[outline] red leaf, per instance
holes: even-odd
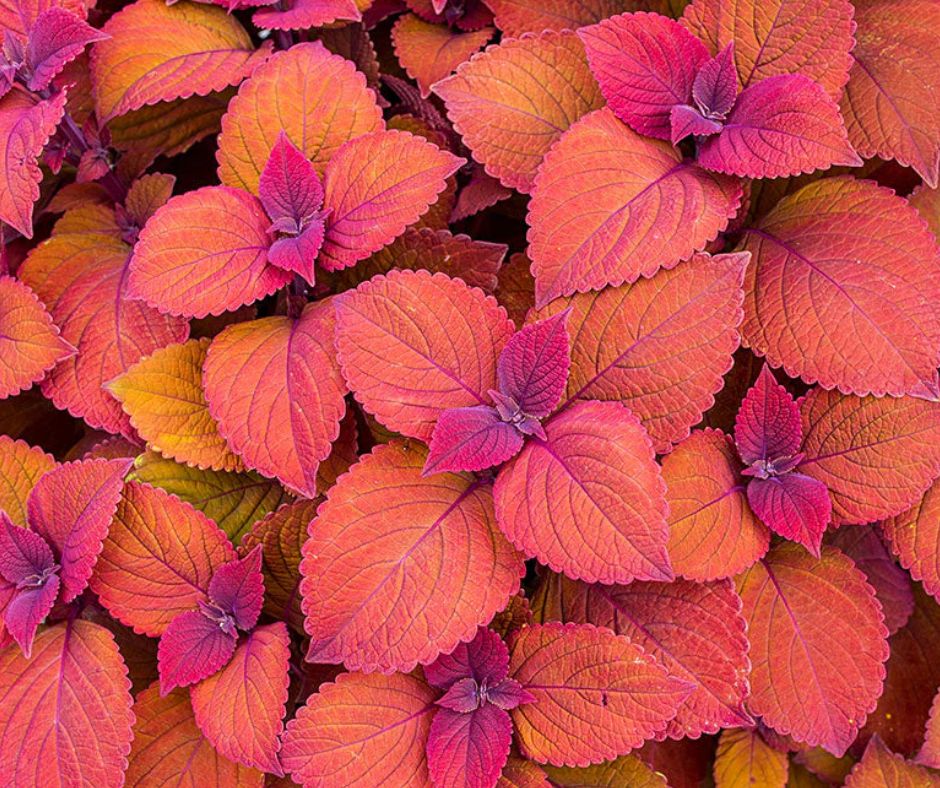
[[[440,689],[447,690],[461,679],[469,678],[479,685],[485,683],[490,687],[504,680],[507,676],[509,663],[509,652],[502,638],[493,630],[481,627],[471,641],[459,643],[453,651],[443,654],[430,664],[425,666],[423,672],[429,684]]]
[[[337,352],[346,382],[364,408],[391,430],[427,441],[441,412],[446,409],[490,404],[485,392],[495,387],[497,357],[513,333],[513,326],[495,300],[447,276],[423,271],[393,271],[385,276],[380,276],[337,298]]]
[[[845,781],[846,788],[916,788],[920,786],[935,785],[937,778],[925,768],[908,762],[901,756],[889,751],[877,735],[870,740],[860,761],[855,765]]]
[[[461,713],[444,708],[436,712],[430,728],[427,746],[427,756],[429,772],[433,783],[440,786],[459,785],[468,788],[492,788],[497,782],[507,759],[512,741],[512,722],[508,712],[491,704],[486,704],[470,713]]]
[[[801,402],[805,457],[797,471],[819,480],[828,487],[832,502],[833,520],[838,523],[866,523],[899,514],[912,506],[940,473],[940,404],[908,397],[898,398],[855,397],[814,389]]]
[[[523,434],[513,425],[502,420],[499,413],[489,405],[444,410],[438,418],[429,445],[430,449],[422,475],[428,475],[450,471],[477,471],[499,465],[517,454],[523,446]]]
[[[194,610],[181,613],[171,620],[160,638],[158,656],[161,695],[165,695],[175,688],[192,685],[214,674],[226,665],[232,657],[237,643],[237,636],[221,629],[218,622],[199,611]]]
[[[661,731],[673,717],[690,688],[686,682],[673,678],[630,640],[594,626],[556,623],[526,627],[521,630],[511,645],[510,674],[535,696],[535,702],[521,705],[511,712],[521,751],[527,758],[552,765],[586,766],[624,754]]]
[[[304,30],[314,27],[320,27],[339,20],[348,20],[359,21],[362,17],[355,0],[291,0],[283,10],[277,3],[256,12],[252,19],[255,26],[260,28],[278,30]]]
[[[611,110],[620,119],[640,134],[670,140],[670,111],[673,105],[691,103],[696,72],[709,58],[706,47],[676,21],[656,14],[636,13],[617,16],[577,31],[585,44],[589,63]]]
[[[336,482],[310,526],[301,567],[306,630],[311,636],[308,661],[345,664],[348,668],[385,672],[412,670],[416,663],[427,664],[474,636],[478,626],[490,620],[517,590],[525,567],[496,525],[490,491],[467,475],[445,474],[421,477],[426,452],[413,443],[393,443],[375,449]]]
[[[158,638],[178,614],[193,610],[199,601],[205,599],[211,578],[217,568],[235,558],[234,550],[225,534],[208,518],[190,505],[159,489],[132,482],[126,485],[92,579],[92,587],[101,602],[114,617],[143,634]]]
[[[3,276],[0,280],[0,355],[5,360],[0,370],[0,399],[4,399],[26,389],[43,378],[56,364],[77,351],[59,335],[59,331],[42,303],[28,287],[14,278]]]
[[[346,408],[344,399],[345,389],[335,358],[333,340],[334,323],[333,304],[325,301],[307,306],[298,320],[279,316],[234,324],[222,331],[211,343],[204,367],[204,384],[210,411],[231,448],[245,461],[246,466],[279,480],[305,497],[316,495],[318,464],[330,455],[332,442],[339,436],[339,425]]]
[[[790,375],[846,392],[936,397],[939,341],[936,304],[940,298],[936,242],[917,214],[904,200],[871,182],[844,176],[817,181],[786,197],[752,229],[746,229],[741,248],[753,253],[745,284],[745,321],[742,327],[743,341],[773,366],[783,366]]]
[[[778,732],[841,756],[855,737],[880,695],[885,672],[883,664],[889,653],[881,609],[863,575],[846,556],[833,547],[823,546],[820,559],[814,559],[797,546],[784,544],[777,547],[738,579],[751,646],[751,695],[748,708]]]
[[[660,272],[651,280],[641,279],[633,284],[556,300],[533,315],[539,319],[572,307],[567,329],[571,339],[571,364],[566,399],[610,400],[623,402],[641,419],[659,452],[669,451],[673,443],[683,439],[713,403],[713,395],[723,386],[722,376],[732,365],[732,354],[739,344],[736,328],[742,317],[743,292],[740,288],[748,258],[740,254],[711,256],[700,254],[673,270]]]
[[[786,389],[776,381],[770,368],[765,364],[755,384],[750,388],[741,404],[735,423],[734,437],[738,452],[746,465],[769,463],[772,467],[775,460],[790,460],[799,452],[802,442],[802,432],[799,407]]]
[[[31,492],[27,505],[30,527],[37,532],[54,548],[61,566],[62,602],[69,602],[76,598],[87,586],[121,496],[124,480],[132,464],[130,459],[91,459],[60,465],[42,477]]]
[[[494,489],[499,526],[519,549],[555,570],[588,582],[625,583],[640,579],[671,580],[673,576],[666,550],[667,537],[665,487],[647,434],[631,411],[616,403],[578,402],[544,424],[548,440],[531,439],[518,456],[500,470]]]
[[[283,774],[278,760],[279,738],[283,730],[283,719],[288,696],[290,640],[286,627],[282,622],[258,627],[240,642],[230,662],[221,670],[193,687],[191,693],[196,723],[209,741],[222,755],[241,764],[277,774]]]
[[[764,524],[774,532],[786,538],[800,543],[815,556],[818,557],[823,534],[831,518],[832,504],[826,485],[817,479],[798,473],[786,473],[779,476],[751,479],[747,488],[747,498],[752,510]]]
[[[131,743],[134,717],[127,671],[112,635],[104,628],[86,621],[79,620],[43,630],[37,637],[32,658],[27,661],[15,648],[0,651],[0,771],[11,785],[34,785],[41,773],[41,781],[51,785],[81,784],[112,788],[122,785]]]
[[[858,166],[862,163],[849,143],[838,106],[826,93],[822,87],[805,76],[795,74],[770,77],[744,90],[738,97],[734,107],[719,133],[706,139],[698,149],[697,160],[701,166],[713,171],[753,178],[771,178],[796,175],[837,165]]]
[[[29,76],[27,83],[29,90],[38,93],[48,88],[53,79],[63,70],[66,65],[80,55],[88,44],[108,39],[108,35],[91,27],[80,17],[63,7],[52,6],[39,15],[29,33],[27,51],[27,58],[32,72]]]
[[[463,160],[408,132],[385,131],[360,136],[337,149],[326,168],[324,179],[324,207],[328,212],[325,240],[320,253],[320,263],[329,270],[345,268],[367,257],[393,240],[426,212],[446,187],[446,179],[459,169]]]
[[[261,612],[265,590],[261,569],[262,547],[256,546],[245,557],[225,564],[217,569],[210,582],[208,589],[210,602],[232,617],[236,626],[245,631],[252,629],[255,625]]]
[[[619,121],[608,108],[591,113],[569,128],[544,158],[537,177],[528,215],[530,252],[536,283],[536,300],[539,306],[556,297],[650,277],[661,268],[672,268],[711,241],[737,211],[742,193],[739,181],[707,172],[683,158],[669,143],[641,137]]]
[[[745,622],[741,615],[741,602],[729,580],[702,585],[681,579],[670,584],[638,582],[625,586],[589,585],[557,575],[548,575],[539,587],[533,600],[536,619],[543,622],[555,620],[565,623],[588,623],[611,629],[657,659],[671,676],[691,683],[695,687],[680,706],[675,718],[657,737],[680,739],[684,737],[698,738],[702,733],[715,733],[721,728],[753,725],[753,721],[743,706],[748,692],[747,674],[750,668]]]
[[[889,541],[892,551],[915,580],[922,581],[924,589],[936,599],[940,599],[940,563],[936,560],[940,552],[940,482],[935,481],[912,508],[881,523],[883,532]]]
[[[324,685],[317,694],[312,695],[287,726],[280,760],[294,779],[308,786],[342,785],[351,788],[367,788],[384,779],[389,785],[430,784],[424,747],[436,707],[433,702],[436,692],[419,679],[407,674],[373,675],[347,673],[339,676],[336,682]]]

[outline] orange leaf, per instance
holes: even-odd
[[[235,324],[226,328],[211,342],[204,368],[204,383],[210,411],[231,448],[252,468],[269,477],[275,477],[307,498],[316,494],[318,464],[330,454],[331,444],[339,434],[339,423],[345,411],[345,388],[336,363],[333,343],[334,315],[332,302],[321,301],[308,306],[300,318],[275,317]]]
[[[557,30],[575,30],[580,27],[591,24],[625,11],[632,11],[645,6],[635,0],[487,0],[487,5],[494,13],[497,27],[507,36],[519,36],[527,32],[540,32],[546,29]]]
[[[345,664],[348,668],[387,672],[412,670],[417,663],[426,664],[473,637],[478,626],[490,620],[518,589],[524,563],[496,526],[490,490],[464,473],[421,476],[427,452],[417,444],[397,442],[376,448],[336,482],[311,525],[301,566],[303,605],[310,640],[309,661]]]
[[[130,750],[134,717],[127,671],[111,632],[88,621],[77,620],[40,631],[35,638],[31,659],[27,660],[17,648],[6,648],[0,654],[0,770],[7,785],[84,785],[115,788],[123,784],[128,754]]]
[[[757,785],[763,788],[787,788],[788,764],[787,754],[773,748],[764,741],[757,730],[738,729],[722,731],[719,742],[714,765],[714,775],[716,788],[736,788],[747,785]]]
[[[922,498],[911,509],[882,522],[882,528],[893,552],[915,580],[922,581],[925,590],[935,598],[940,600],[940,562],[936,559],[940,554],[940,482],[934,481]]]
[[[32,447],[20,440],[14,440],[6,435],[0,435],[0,511],[4,511],[15,525],[26,527],[27,521],[27,502],[31,491],[40,478],[55,467],[55,459],[38,447]]]
[[[140,633],[155,637],[160,636],[175,615],[195,608],[198,601],[205,598],[212,575],[219,566],[235,558],[235,551],[225,534],[202,513],[162,490],[131,481],[126,486],[97,563],[91,585],[102,603],[114,617]]]
[[[176,689],[164,697],[160,696],[158,686],[154,685],[139,694],[133,708],[136,718],[133,743],[129,757],[125,783],[129,786],[177,786],[181,788],[198,788],[213,786],[229,788],[260,788],[265,783],[263,774],[230,761],[219,754],[196,726],[188,690]]]
[[[546,766],[545,770],[551,779],[550,785],[560,788],[582,788],[587,785],[593,788],[620,788],[625,785],[634,788],[669,788],[666,779],[661,773],[655,771],[634,755],[628,755],[602,764],[580,768],[574,767],[558,767]]]
[[[28,287],[12,277],[0,276],[0,370],[0,400],[27,389],[42,378],[54,365],[76,351],[59,336],[59,331],[44,306]]]
[[[527,194],[532,190],[537,168],[547,152],[566,129],[587,113],[604,105],[603,98],[587,63],[584,46],[576,34],[569,30],[562,32],[548,31],[489,47],[457,70],[456,74],[437,84],[433,89],[445,102],[450,119],[477,160],[485,166],[486,172],[508,186]]]
[[[846,788],[926,788],[940,784],[940,778],[925,768],[907,761],[901,756],[889,751],[876,734],[869,742],[861,759],[853,768],[847,777],[844,784]]]
[[[321,43],[302,43],[274,55],[254,72],[240,88],[223,119],[217,155],[220,182],[256,193],[260,175],[281,130],[312,161],[321,175],[334,152],[344,143],[358,136],[384,128],[381,112],[376,102],[376,95],[367,87],[366,78],[347,60],[331,53]]]
[[[122,404],[134,427],[151,448],[165,456],[203,469],[222,470],[240,470],[240,459],[229,450],[209,412],[202,386],[202,370],[210,340],[202,339],[169,346],[140,361],[107,386]]]
[[[203,96],[241,82],[271,52],[270,42],[256,51],[247,33],[235,17],[214,6],[184,1],[169,6],[160,0],[137,0],[112,16],[103,29],[111,38],[97,43],[92,51],[91,68],[97,114],[105,121],[144,106],[194,95]]]

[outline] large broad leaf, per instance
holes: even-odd
[[[744,703],[748,690],[747,674],[750,668],[745,622],[740,613],[741,603],[730,580],[702,585],[682,579],[669,584],[638,582],[623,586],[589,585],[554,574],[545,578],[533,598],[533,608],[536,620],[594,624],[628,637],[630,641],[658,660],[670,675],[694,684],[694,688],[679,708],[675,718],[658,736],[679,739],[686,736],[697,738],[703,733],[714,733],[725,727],[748,726],[753,722],[745,710]]]
[[[748,258],[742,255],[699,255],[685,264],[629,285],[558,299],[533,314],[533,319],[541,319],[571,307],[567,330],[571,338],[571,366],[567,387],[567,401],[579,400],[621,401],[642,420],[658,452],[666,451],[677,441],[683,439],[713,403],[713,396],[722,386],[722,377],[729,369],[739,340],[736,328],[743,317],[741,284]]]
[[[815,182],[786,197],[752,229],[747,229],[740,247],[753,253],[745,280],[745,320],[741,331],[746,344],[776,367],[783,366],[790,375],[855,394],[908,394],[933,398],[939,393],[936,369],[940,360],[940,333],[937,304],[940,299],[940,279],[936,241],[907,202],[873,183],[844,176]]]
[[[422,478],[426,452],[415,443],[395,443],[378,447],[337,481],[310,526],[301,569],[304,579],[301,586],[307,633],[312,637],[307,659],[314,662],[343,663],[350,669],[410,671],[417,663],[426,664],[474,635],[478,626],[490,620],[517,590],[525,566],[497,527],[490,489],[465,474],[441,474]]]
[[[922,582],[925,590],[935,598],[940,599],[940,562],[936,559],[940,552],[940,482],[935,481],[927,490],[921,500],[910,509],[881,523],[884,534],[890,542],[891,549],[914,579]]]
[[[324,178],[324,210],[328,212],[325,237],[317,259],[319,263],[330,270],[348,267],[369,256],[393,240],[425,213],[447,186],[446,180],[465,162],[418,136],[391,129],[361,136],[345,144],[336,151],[326,168]]]
[[[516,679],[536,700],[511,710],[517,738],[523,754],[529,759],[558,766],[585,766],[622,755],[662,731],[690,690],[688,683],[671,676],[639,647],[626,638],[590,625],[550,623],[523,628],[510,646],[510,677]]]
[[[339,676],[336,682],[324,685],[319,692],[311,696],[286,727],[281,758],[283,766],[298,783],[313,785],[323,782],[355,788],[370,788],[384,781],[391,785],[430,785],[425,748],[432,719],[438,707],[433,704],[438,692],[413,675],[395,674],[389,676],[348,673]]]
[[[20,440],[14,440],[6,435],[0,435],[0,511],[4,511],[16,526],[27,526],[27,502],[31,491],[39,479],[56,466],[54,458],[37,447],[32,447]]]
[[[198,601],[205,599],[211,579],[217,568],[235,558],[234,550],[225,534],[202,513],[158,488],[131,482],[126,485],[92,578],[92,587],[101,602],[113,616],[140,633],[155,637],[162,635],[171,620],[179,614],[196,608]]]
[[[709,430],[694,432],[662,460],[662,474],[667,486],[666,497],[669,509],[669,536],[668,553],[675,573],[693,580],[704,581],[730,577],[749,567],[766,553],[770,542],[770,532],[751,510],[746,499],[746,481],[740,473],[742,467],[730,438],[719,431]]]
[[[588,114],[566,131],[545,157],[537,175],[528,214],[530,254],[536,282],[536,299],[539,306],[556,297],[629,282],[652,275],[661,268],[672,268],[711,241],[737,212],[742,191],[738,180],[702,170],[666,142],[642,137],[618,120],[608,108]]]
[[[133,256],[129,281],[129,293],[163,312],[188,317],[202,318],[210,314],[219,315],[271,294],[291,280],[291,273],[268,264],[267,254],[273,238],[269,232],[270,222],[257,198],[237,189],[213,186],[201,188],[173,198],[156,212],[142,231]]]
[[[119,399],[133,426],[149,447],[166,457],[204,469],[233,471],[241,469],[241,460],[229,450],[209,411],[202,385],[202,370],[210,340],[206,338],[169,346],[140,361],[108,385],[108,389]]]
[[[695,0],[686,9],[681,22],[707,45],[714,55],[733,42],[739,85],[744,88],[772,76],[799,73],[819,83],[832,98],[838,99],[845,84],[853,61],[850,53],[853,47],[853,8],[849,0],[825,0],[810,4],[797,0]]]
[[[846,788],[916,788],[920,786],[937,785],[937,776],[923,767],[906,761],[903,757],[888,750],[877,734],[869,742],[859,763],[854,766],[844,783]]]
[[[248,34],[237,20],[219,7],[185,1],[169,6],[159,0],[138,0],[111,17],[103,29],[111,38],[97,43],[92,51],[91,68],[97,113],[103,121],[150,104],[198,95],[203,96],[241,82],[270,52],[270,45],[255,50]]]
[[[162,315],[149,306],[129,299],[127,285],[131,248],[121,240],[114,212],[106,206],[87,205],[68,212],[57,223],[50,239],[33,249],[18,273],[46,304],[64,339],[77,348],[77,354],[59,363],[42,383],[43,392],[60,408],[82,418],[92,427],[133,436],[129,419],[118,402],[102,387],[142,358],[171,343],[184,341],[188,335],[188,324],[180,318]]]
[[[331,444],[339,434],[339,423],[345,411],[345,388],[336,363],[333,347],[334,306],[328,301],[308,306],[300,318],[274,317],[235,324],[227,328],[213,340],[206,359],[204,381],[210,411],[231,448],[244,460],[247,466],[267,476],[276,478],[305,497],[316,495],[318,464],[330,454]]]
[[[787,788],[788,760],[786,752],[782,752],[768,745],[758,731],[746,730],[726,730],[721,733],[714,763],[714,775],[716,788],[735,788],[746,785],[762,786],[762,788]]]
[[[44,306],[28,287],[13,277],[0,277],[0,356],[4,360],[0,369],[0,400],[27,389],[34,383],[42,379],[54,365],[76,351],[61,338],[58,330]]]
[[[104,628],[86,621],[78,620],[43,630],[36,638],[31,659],[25,659],[17,648],[7,648],[0,652],[0,771],[8,785],[37,785],[37,780],[52,785],[86,784],[108,788],[117,788],[123,784],[132,735],[132,699],[127,671],[112,635]]]
[[[230,761],[219,754],[196,726],[189,691],[178,689],[161,698],[158,686],[153,686],[139,693],[133,708],[135,718],[133,743],[128,758],[126,781],[127,786],[151,784],[155,785],[202,786],[226,786],[230,788],[261,788],[264,782],[263,773]]]
[[[486,171],[505,185],[526,193],[531,191],[537,169],[545,154],[565,130],[585,114],[602,106],[603,100],[586,61],[583,44],[572,31],[547,31],[537,36],[530,35],[489,48],[458,69],[455,75],[437,84],[433,91],[444,99],[451,122]]]
[[[751,695],[747,707],[778,732],[791,735],[798,741],[820,746],[840,757],[855,738],[867,715],[875,708],[885,674],[884,663],[889,653],[881,609],[863,575],[843,553],[825,545],[818,560],[796,545],[782,543],[738,579],[751,646]]]
[[[511,748],[513,728],[509,712],[492,703],[485,703],[470,711],[458,711],[445,707],[438,710],[431,725],[427,748],[429,772],[434,785],[496,786]],[[477,689],[473,679],[463,679],[465,685],[472,694]],[[446,703],[453,693],[449,692],[438,703]]]
[[[281,131],[310,159],[322,174],[329,159],[342,144],[359,136],[385,127],[375,95],[366,85],[366,78],[347,60],[331,53],[321,43],[301,43],[286,51],[277,53],[254,71],[250,79],[242,85],[223,119],[218,151],[219,177],[222,183],[256,192],[260,174]]]
[[[364,8],[372,2],[363,3],[362,0],[357,4],[356,0],[291,0],[285,4],[269,4],[255,13],[252,20],[256,27],[277,30],[303,30],[313,27],[320,27],[339,20],[361,20],[360,5]]]
[[[906,397],[896,398],[855,397],[815,389],[801,401],[805,457],[797,470],[824,483],[829,488],[834,521],[844,523],[865,523],[899,514],[915,504],[940,472],[940,403]]]
[[[500,470],[494,489],[499,526],[519,549],[555,570],[587,582],[626,583],[640,579],[671,580],[673,576],[666,550],[667,537],[665,488],[648,436],[634,415],[618,403],[578,402],[544,424],[547,440],[530,439],[520,454]]]
[[[192,705],[197,725],[215,749],[224,756],[244,765],[275,773],[281,773],[277,755],[279,749],[289,683],[290,638],[284,623],[276,623],[258,627],[239,643],[229,663],[219,671],[195,685],[191,690]]]
[[[852,53],[854,60],[841,104],[851,143],[863,157],[891,158],[914,168],[930,186],[937,186],[940,166],[940,111],[935,100],[940,72],[940,51],[937,47],[934,32],[940,25],[940,7],[928,0],[854,0],[857,44]]]
[[[505,36],[519,36],[528,32],[539,33],[547,29],[560,31],[571,30],[600,21],[623,11],[635,10],[640,4],[633,0],[487,0],[487,6],[491,8],[495,16],[495,23]]]
[[[594,788],[619,788],[624,785],[633,788],[667,788],[668,784],[664,775],[656,771],[634,755],[628,755],[598,765],[583,767],[558,767],[546,766],[545,771],[551,779],[551,783],[533,781],[532,785],[519,783],[519,788],[542,788],[547,785],[557,786],[561,788],[583,788],[587,786]]]
[[[499,354],[513,332],[513,326],[495,300],[453,278],[424,271],[393,271],[385,276],[380,276],[337,298],[336,344],[343,375],[358,401],[387,428],[427,441],[441,412],[451,408],[490,404],[486,392],[496,387],[496,362]]]

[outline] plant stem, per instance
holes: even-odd
[[[67,110],[63,116],[60,126],[79,157],[90,148],[83,133]],[[121,179],[110,169],[99,181],[114,201],[119,204],[123,204],[127,195],[127,189]]]

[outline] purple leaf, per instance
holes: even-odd
[[[37,533],[14,525],[5,512],[0,511],[0,576],[9,583],[16,585],[31,577],[47,572],[55,566],[53,553],[47,542]]]
[[[462,678],[452,684],[442,697],[436,701],[437,705],[455,712],[464,713],[472,712],[481,706],[484,702],[480,691],[480,686],[474,678]]]
[[[315,282],[315,262],[325,234],[325,227],[322,220],[315,220],[310,223],[297,235],[288,234],[274,241],[267,253],[268,262],[281,269],[298,274],[312,286]]]
[[[9,633],[20,646],[25,656],[30,658],[33,640],[38,626],[48,614],[56,601],[60,585],[59,576],[53,571],[22,582],[17,588],[4,613],[4,622]]]
[[[776,381],[769,367],[765,365],[755,383],[748,391],[739,409],[735,422],[734,437],[740,457],[746,465],[752,466],[750,475],[764,478],[781,472],[781,460],[793,468],[789,462],[800,450],[802,442],[802,431],[799,407],[787,390]]]
[[[93,28],[76,15],[60,7],[51,7],[39,15],[29,34],[27,49],[27,59],[30,70],[27,85],[31,91],[38,92],[44,90],[69,62],[78,56],[89,43],[109,39],[108,34]]]
[[[213,606],[224,616],[230,617],[238,628],[248,632],[256,623],[262,608],[264,596],[264,583],[261,569],[262,559],[262,546],[258,545],[243,558],[228,563],[220,567],[212,577],[208,589],[211,605],[204,608],[203,614],[208,616]],[[224,618],[217,616],[220,626],[225,626]]]
[[[724,118],[734,105],[737,92],[737,76],[734,60],[733,41],[715,57],[704,63],[696,75],[693,87],[693,97],[702,114],[709,118]]]
[[[237,642],[235,635],[225,632],[219,623],[200,611],[189,611],[180,614],[173,619],[160,639],[158,650],[158,665],[161,695],[165,696],[176,687],[191,685],[214,674],[228,663],[234,652]]]
[[[495,409],[488,405],[444,410],[439,417],[430,440],[430,451],[422,474],[427,475],[449,471],[478,471],[504,462],[519,452],[523,444],[523,435],[516,427],[503,421]]]
[[[485,689],[485,699],[490,703],[502,709],[509,711],[524,703],[535,702],[536,698],[517,681],[513,679],[506,679],[493,686]]]
[[[691,106],[683,104],[674,106],[670,113],[671,140],[674,145],[678,144],[681,140],[691,135],[698,136],[707,136],[719,133],[723,125],[717,121],[703,116],[699,110]]]
[[[468,643],[461,643],[449,654],[442,655],[434,662],[424,668],[426,679],[432,686],[447,690],[460,679],[469,678],[480,684],[485,683],[495,685],[502,681],[508,673],[509,655],[507,647],[497,633],[481,626],[474,638]]]
[[[512,739],[512,722],[507,712],[493,705],[487,704],[472,712],[464,714],[444,708],[438,710],[431,724],[427,745],[428,765],[433,784],[440,786],[461,786],[465,788],[493,788],[497,782],[507,759]]]
[[[747,488],[748,501],[755,514],[773,531],[781,536],[804,545],[814,556],[819,557],[822,537],[831,517],[831,502],[827,486],[816,479],[797,473],[789,473],[779,476],[752,479]]]

